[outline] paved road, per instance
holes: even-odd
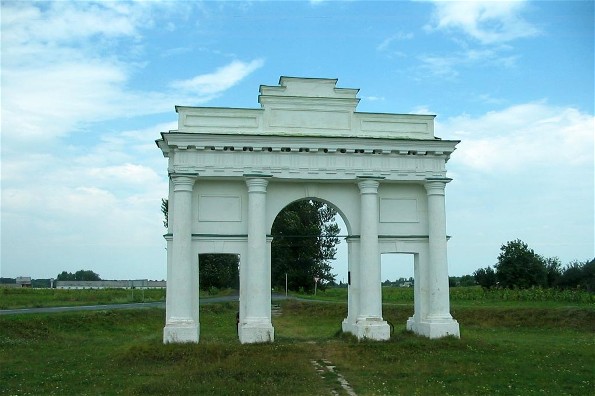
[[[63,312],[107,310],[124,309],[133,309],[158,307],[163,308],[165,307],[165,302],[149,302],[147,303],[110,304],[102,305],[80,306],[55,307],[31,308],[0,310],[0,315],[21,314],[44,313],[50,313]],[[207,298],[200,298],[200,304],[204,304],[239,301],[239,295],[230,295],[230,296]],[[283,295],[273,295],[273,300],[281,300],[287,298]]]
[[[20,314],[43,313],[50,313],[74,311],[90,311],[101,310],[124,309],[151,308],[149,307],[165,307],[165,302],[152,302],[150,303],[140,303],[118,304],[97,305],[87,306],[78,306],[56,307],[32,308],[0,310],[0,315]]]

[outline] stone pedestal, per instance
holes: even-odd
[[[451,317],[450,319],[441,319],[433,318],[417,322],[411,317],[407,322],[407,330],[412,331],[419,335],[434,339],[449,336],[460,337],[459,325],[458,322]]]
[[[251,322],[245,322],[240,324],[238,331],[239,339],[241,343],[257,343],[274,342],[274,329],[270,321],[266,318],[262,318],[261,320],[255,320]]]

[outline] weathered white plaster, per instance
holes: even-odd
[[[459,336],[458,323],[450,316],[449,307],[444,188],[448,180],[445,165],[458,142],[434,138],[434,115],[356,113],[358,89],[336,88],[336,80],[281,77],[279,86],[260,86],[259,109],[176,107],[179,117],[178,129],[163,133],[157,144],[167,158],[170,177],[168,247],[168,283],[164,342],[199,342],[198,296],[198,255],[204,253],[232,253],[240,256],[240,309],[238,334],[241,343],[269,342],[275,340],[270,309],[271,290],[270,267],[271,228],[277,214],[287,205],[300,199],[317,199],[332,205],[342,217],[347,227],[349,280],[348,313],[342,328],[362,339],[387,340],[391,329],[382,316],[380,265],[380,253],[410,253],[414,254],[415,294],[415,312],[406,325],[411,331],[432,338],[450,335]]]

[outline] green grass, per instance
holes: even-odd
[[[580,290],[567,290],[535,288],[529,289],[497,289],[485,290],[478,286],[476,287],[454,287],[449,289],[450,301],[453,306],[509,306],[513,307],[521,303],[525,306],[543,307],[562,306],[595,306],[595,294]],[[382,299],[384,304],[413,304],[414,298],[414,288],[388,287],[382,287]],[[310,294],[292,294],[295,296],[306,299],[328,301],[347,302],[347,288],[330,288],[325,290],[319,290],[316,295]]]
[[[65,306],[116,304],[120,303],[165,301],[165,289],[134,290],[126,289],[87,289],[83,290],[0,288],[0,309],[8,309]],[[564,306],[595,306],[595,294],[579,290],[534,289],[522,290],[509,290],[505,289],[485,290],[479,287],[458,287],[450,289],[450,299],[453,307],[470,306],[516,306],[519,301],[525,306],[541,307]],[[383,287],[383,300],[384,304],[413,305],[413,288]],[[347,288],[330,288],[326,290],[319,290],[316,296],[309,294],[293,294],[296,296],[307,299],[340,302],[347,302]],[[238,292],[231,289],[214,289],[200,292],[201,298],[217,297],[229,295]]]
[[[583,395],[593,393],[595,371],[595,311],[590,307],[535,307],[519,301],[512,307],[461,306],[453,313],[461,325],[461,339],[429,340],[404,331],[405,320],[413,313],[411,305],[384,305],[384,316],[395,325],[395,332],[389,342],[361,342],[338,332],[346,311],[345,303],[281,302],[281,316],[273,318],[276,336],[275,344],[239,345],[235,330],[236,303],[201,305],[201,343],[186,345],[163,345],[161,341],[164,318],[163,309],[153,309],[0,316],[0,394],[21,395],[170,394],[324,395],[334,391],[345,395],[332,375],[319,376],[310,361],[330,361],[352,386],[358,395],[435,395],[520,394]]]
[[[113,304],[141,302],[165,301],[165,289],[152,289],[142,290],[138,289],[134,290],[128,289],[83,289],[77,290],[55,289],[8,288],[0,288],[0,309],[36,308],[41,307],[72,306]]]
[[[94,305],[117,304],[145,302],[154,302],[165,301],[166,289],[148,289],[144,290],[138,289],[133,290],[129,289],[80,289],[76,290],[58,289],[16,288],[0,288],[0,309],[10,309],[71,306]],[[216,289],[214,288],[208,291],[200,291],[201,298],[226,296],[237,292],[231,289]]]

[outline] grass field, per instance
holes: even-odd
[[[92,305],[119,304],[138,302],[152,302],[165,301],[165,289],[137,289],[133,290],[129,289],[80,289],[76,290],[56,289],[6,288],[0,288],[0,309],[38,308],[43,307],[73,306]],[[231,289],[226,289],[218,290],[216,289],[211,291],[200,291],[201,298],[213,296],[224,296],[236,292]]]
[[[436,395],[519,394],[584,395],[593,394],[595,370],[595,309],[591,303],[556,303],[549,307],[521,301],[504,304],[469,305],[453,302],[453,314],[461,326],[461,339],[429,340],[404,331],[405,320],[412,314],[412,304],[402,302],[384,305],[384,317],[395,325],[395,332],[389,342],[360,342],[338,332],[346,311],[345,303],[281,302],[281,315],[273,319],[276,335],[275,344],[239,345],[235,330],[236,303],[201,305],[201,343],[191,345],[163,345],[161,341],[164,318],[163,309],[150,309],[0,316],[0,394],[15,395],[153,394],[206,395],[250,394],[255,395],[310,395],[347,394],[337,381],[340,373],[358,395]],[[322,375],[315,370],[313,363],[329,362],[336,370]]]

